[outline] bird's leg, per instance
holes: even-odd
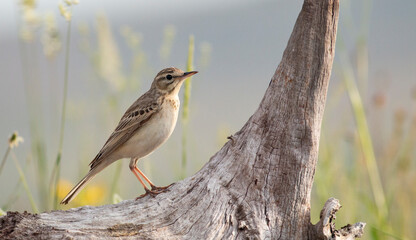
[[[144,173],[139,170],[135,164],[135,170],[148,182],[151,187],[151,190],[154,191],[162,192],[171,186],[173,184],[163,187],[158,187],[153,184],[144,174]]]
[[[148,178],[143,174],[145,173],[142,173],[139,169],[139,167],[138,169],[136,164],[135,167],[135,171],[137,171],[144,179],[145,180],[147,181],[152,188],[152,191],[155,186],[149,179],[150,178]]]
[[[138,159],[131,159],[129,166],[131,171],[135,174],[136,178],[137,178],[144,188],[146,193],[136,198],[136,200],[145,196],[148,194],[152,195],[150,196],[155,196],[160,193],[158,192],[156,192],[149,189],[148,188],[140,177],[135,170],[136,168],[137,170],[136,164]]]

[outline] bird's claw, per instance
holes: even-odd
[[[167,190],[168,190],[169,187],[173,185],[173,183],[167,186],[161,187],[159,187],[152,185],[151,188],[152,191],[155,191],[159,193],[163,192]]]
[[[168,189],[172,184],[169,185],[164,187],[158,187],[153,185],[151,189],[152,190],[146,189],[145,188],[145,193],[137,197],[136,200],[140,199],[148,195],[154,197],[159,194],[168,190]]]

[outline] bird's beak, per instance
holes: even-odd
[[[183,75],[184,78],[187,78],[191,76],[196,74],[197,73],[199,72],[197,71],[192,71],[188,72],[185,72]]]

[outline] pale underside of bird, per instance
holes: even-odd
[[[118,125],[107,141],[97,155],[90,164],[90,169],[86,176],[73,188],[61,202],[61,204],[68,204],[91,179],[98,173],[112,163],[123,158],[131,158],[129,166],[131,170],[135,175],[143,186],[147,194],[154,195],[164,191],[168,187],[156,187],[137,167],[137,161],[151,153],[167,140],[174,130],[177,120],[180,102],[178,94],[184,80],[189,77],[197,73],[196,71],[185,72],[173,67],[161,70],[156,76],[149,90],[140,97],[130,106],[121,119]],[[147,187],[141,178],[142,178],[150,185],[151,189]]]

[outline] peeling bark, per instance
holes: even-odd
[[[259,107],[240,131],[231,136],[229,141],[210,160],[197,174],[171,186],[169,191],[153,197],[148,196],[138,200],[127,200],[118,204],[95,207],[87,206],[66,211],[56,211],[35,215],[24,213],[9,213],[0,219],[0,239],[36,238],[55,239],[76,238],[203,239],[350,239],[361,236],[365,224],[360,223],[337,230],[333,226],[334,215],[340,206],[337,200],[329,199],[321,214],[321,220],[315,225],[310,224],[310,197],[318,153],[320,131],[329,80],[334,56],[339,7],[339,0],[305,0],[280,64],[274,74]]]

